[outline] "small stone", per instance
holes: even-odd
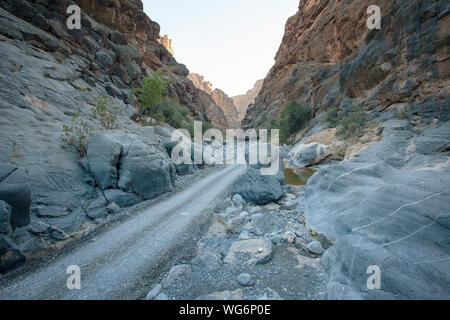
[[[251,214],[255,214],[261,211],[262,210],[261,207],[257,206],[257,207],[248,208],[248,212]]]
[[[168,296],[166,294],[162,293],[159,294],[159,295],[154,298],[154,300],[169,300]]]
[[[237,227],[243,223],[243,219],[239,217],[235,217],[237,218],[233,218],[227,221],[226,228],[226,232],[229,233],[239,233]]]
[[[148,294],[146,297],[146,300],[152,300],[156,298],[160,293],[162,289],[162,285],[161,284],[157,284]]]
[[[120,212],[120,207],[114,202],[110,203],[107,207],[107,210],[109,214],[116,214]]]
[[[169,275],[167,277],[168,280],[171,281],[178,279],[185,276],[186,275],[191,272],[191,267],[190,265],[182,264],[180,265],[175,266],[169,271]]]
[[[247,273],[241,273],[237,278],[238,283],[243,286],[253,286],[255,282],[253,276]]]
[[[307,246],[308,251],[315,254],[320,255],[324,253],[324,250],[321,244],[317,241],[312,241],[314,242],[310,242]]]
[[[239,194],[235,194],[232,198],[232,201],[234,205],[238,207],[245,206],[246,204],[246,202],[243,197]]]
[[[238,208],[237,208],[230,207],[226,209],[226,213],[229,215],[240,213],[240,209]]]
[[[243,219],[247,217],[248,215],[249,217],[249,213],[246,211],[244,211],[240,213],[239,218]]]
[[[295,243],[296,237],[294,233],[290,231],[288,231],[284,233],[282,237],[282,240],[291,244],[294,243]]]
[[[264,206],[265,209],[269,211],[275,211],[279,209],[281,207],[277,204],[272,202],[273,203],[270,203]]]

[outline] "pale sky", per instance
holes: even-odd
[[[297,12],[299,0],[167,0],[142,0],[144,4],[144,10],[150,18],[161,25],[161,35],[168,34],[173,41],[173,47],[177,61],[186,65],[190,71],[205,76],[205,80],[211,81],[214,87],[222,89],[230,96],[242,94],[251,89],[256,81],[265,77],[274,63],[274,58],[283,37],[285,24],[288,18]]]

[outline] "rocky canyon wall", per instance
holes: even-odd
[[[249,109],[243,122],[245,126],[265,126],[270,119],[278,116],[288,101],[295,100],[312,107],[314,116],[331,107],[336,107],[343,112],[355,104],[365,109],[382,111],[389,107],[398,103],[404,103],[409,99],[414,99],[422,113],[437,113],[430,107],[429,102],[448,98],[450,65],[448,44],[449,40],[448,30],[450,22],[448,1],[389,1],[385,0],[369,1],[307,0],[300,3],[298,12],[287,21],[283,40],[275,58],[275,64],[271,69],[255,102]],[[366,25],[367,9],[371,5],[378,5],[381,9],[381,29],[369,30]]]
[[[225,92],[219,89],[212,90],[213,86],[211,82],[205,80],[204,76],[194,73],[189,73],[188,77],[200,91],[208,95],[212,98],[216,105],[220,107],[224,114],[227,122],[230,125],[229,128],[236,128],[240,127],[240,121],[238,112],[234,104],[233,99],[229,97]]]
[[[238,117],[239,121],[243,120],[246,114],[247,110],[248,107],[255,102],[255,100],[262,88],[263,82],[265,80],[258,80],[255,84],[252,89],[251,89],[244,95],[240,95],[232,97],[234,103],[236,107],[237,111],[239,115]]]

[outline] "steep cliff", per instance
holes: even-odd
[[[410,98],[415,100],[420,112],[429,113],[443,113],[439,110],[430,110],[426,101],[448,99],[450,66],[448,47],[448,34],[450,19],[448,14],[449,4],[445,1],[394,1],[380,0],[375,2],[363,0],[358,2],[330,0],[329,1],[307,0],[301,2],[297,13],[287,21],[284,37],[275,58],[275,62],[264,82],[263,87],[254,104],[250,107],[244,120],[245,126],[265,126],[268,120],[278,116],[288,101],[295,100],[312,107],[314,116],[330,107],[336,107],[341,111],[346,110],[355,104],[367,110],[376,110],[381,111],[397,103],[404,103]],[[369,16],[366,12],[368,7],[375,4],[381,8],[381,29],[369,30],[366,26],[366,21]]]
[[[253,88],[248,91],[245,95],[241,95],[232,97],[235,106],[239,115],[237,120],[241,121],[243,120],[246,114],[247,110],[248,107],[255,102],[255,100],[262,88],[263,82],[265,80],[259,80],[254,84]]]
[[[31,256],[38,251],[55,247],[55,243],[77,237],[124,208],[174,189],[178,168],[172,162],[163,143],[170,138],[171,129],[166,126],[142,126],[132,120],[137,112],[133,88],[140,87],[142,77],[160,69],[171,82],[165,95],[169,95],[188,107],[195,118],[210,121],[220,128],[229,127],[224,114],[209,95],[200,90],[187,78],[188,70],[173,57],[159,42],[159,26],[144,14],[141,1],[77,1],[81,8],[81,29],[69,30],[66,25],[68,6],[76,2],[55,0],[9,0],[0,2],[0,114],[0,247],[0,273],[25,260],[25,255]],[[101,97],[105,97],[105,107],[114,108],[114,127],[102,128],[92,115],[99,106]],[[84,151],[74,147],[74,140],[84,137]],[[62,139],[68,128],[75,129],[68,140]],[[114,128],[114,132],[100,132]],[[92,127],[96,135],[90,134]]]
[[[212,98],[215,104],[221,109],[224,114],[225,119],[228,125],[228,128],[236,128],[240,127],[239,115],[233,101],[226,93],[219,89],[212,90],[213,86],[211,82],[205,80],[204,76],[195,73],[191,73],[187,76],[193,83],[203,94],[208,96]]]
[[[224,113],[228,123],[231,125],[231,128],[235,128],[240,127],[239,115],[234,104],[233,99],[229,97],[226,93],[219,89],[215,89],[211,94],[212,97],[215,102],[218,106],[220,106]]]

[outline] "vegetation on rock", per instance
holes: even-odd
[[[94,133],[98,131],[113,130],[119,128],[118,119],[124,112],[123,107],[118,104],[113,98],[102,96],[97,98],[95,106],[91,110],[90,116],[85,121],[81,115],[81,111],[80,109],[74,114],[70,125],[63,124],[63,131],[62,138],[64,143],[63,148],[70,146],[74,146],[82,157],[86,156],[87,150],[87,141],[92,135]]]

